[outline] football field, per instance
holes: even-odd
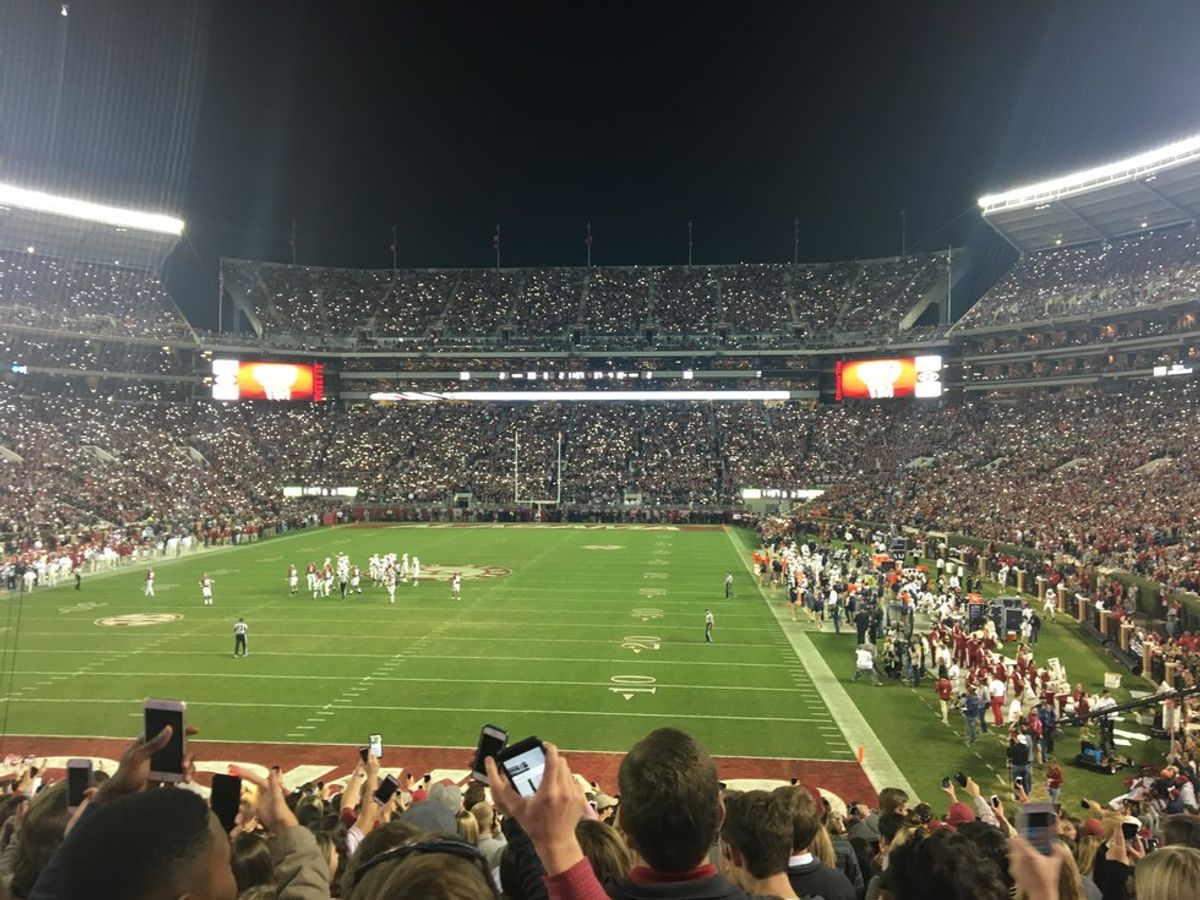
[[[141,702],[147,696],[187,700],[189,718],[207,740],[289,743],[356,744],[379,732],[390,745],[472,747],[482,723],[498,724],[515,736],[534,734],[574,750],[624,751],[651,729],[670,724],[689,731],[717,755],[852,760],[854,752],[750,575],[736,534],[721,527],[488,526],[442,527],[381,525],[316,529],[157,564],[156,597],[142,597],[144,567],[86,577],[79,593],[70,585],[8,599],[2,637],[3,734],[128,737],[139,731]],[[363,569],[362,593],[313,600],[305,590],[304,567],[341,552]],[[365,573],[369,555],[391,552],[421,557],[421,585],[399,584],[393,606]],[[249,657],[233,659],[233,627],[241,616],[249,626]],[[205,572],[214,579],[214,606],[203,607],[198,583]],[[300,570],[300,593],[290,595],[284,577],[289,562]],[[455,570],[464,573],[462,600],[452,600],[449,579]],[[704,641],[705,608],[715,615],[714,643]],[[733,572],[735,597],[724,599],[725,572]]]

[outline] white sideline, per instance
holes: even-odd
[[[757,578],[741,544],[726,526],[725,533],[755,583],[761,598],[773,615],[795,653],[806,669],[851,749],[862,747],[864,751],[862,767],[873,787],[878,791],[886,787],[895,787],[904,790],[910,796],[910,804],[916,804],[918,796],[867,721],[811,641],[799,622],[794,623],[784,617],[781,605],[771,603],[767,595],[757,583]]]

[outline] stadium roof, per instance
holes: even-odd
[[[984,220],[1021,253],[1111,239],[1138,232],[1200,220],[1200,134],[1189,138],[1124,159],[1030,185],[982,197],[979,201]]]
[[[185,227],[183,221],[171,216],[112,206],[0,183],[0,249],[21,250],[92,262],[121,264],[155,269],[179,241]]]

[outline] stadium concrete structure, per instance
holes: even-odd
[[[1181,595],[1200,586],[1196,510],[1200,276],[1200,141],[1188,141],[1100,169],[981,199],[982,217],[1023,255],[956,323],[951,321],[952,296],[971,262],[963,250],[829,263],[445,270],[349,270],[232,259],[222,261],[220,306],[231,327],[210,333],[188,323],[158,279],[158,269],[184,224],[11,189],[0,194],[0,453],[7,471],[0,507],[10,560],[69,535],[110,536],[121,560],[145,533],[165,531],[219,542],[311,521],[730,523],[790,515],[804,521],[854,521],[975,537],[1130,571]],[[868,399],[839,401],[845,366],[882,359],[898,363]],[[289,395],[299,371],[325,400],[311,402]],[[905,360],[914,361],[911,398],[892,397]],[[970,505],[979,496],[1002,507],[990,520]],[[1143,590],[1142,609],[1154,615],[1158,598]]]

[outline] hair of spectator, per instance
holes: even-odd
[[[1164,817],[1161,828],[1163,846],[1174,845],[1179,845],[1192,847],[1200,849],[1200,816],[1188,814],[1177,814]]]
[[[479,841],[479,826],[477,820],[471,813],[461,809],[455,816],[457,824],[458,836],[465,842],[473,846],[477,846]]]
[[[603,884],[615,879],[627,877],[633,865],[632,855],[619,834],[612,826],[597,820],[583,819],[576,826],[575,834],[584,855],[590,862],[598,880]]]
[[[653,869],[669,873],[688,871],[702,862],[716,839],[723,815],[715,762],[694,738],[677,729],[662,728],[652,732],[633,746],[621,762],[618,777],[621,800],[618,814],[621,827],[631,845]]]
[[[231,864],[239,895],[252,887],[259,886],[274,886],[276,882],[275,866],[272,860],[268,841],[261,835],[253,833],[241,833],[231,843]]]
[[[223,844],[228,855],[228,843],[204,800],[194,793],[182,790],[152,790],[131,795],[101,807],[80,820],[62,849],[61,862],[62,879],[59,900],[97,900],[98,879],[104,882],[105,896],[133,900],[150,896],[176,896],[194,891],[193,879],[207,881],[210,873],[194,871],[203,866],[215,843]]]
[[[423,834],[422,830],[410,824],[399,821],[391,821],[374,829],[362,839],[353,855],[346,860],[343,868],[340,882],[342,896],[347,898],[354,883],[355,871],[359,864]]]
[[[888,787],[882,790],[879,795],[879,810],[881,814],[899,811],[901,807],[905,807],[909,800],[909,795],[903,790],[898,788]]]
[[[1137,888],[1137,900],[1174,900],[1195,895],[1196,885],[1200,883],[1200,850],[1191,847],[1177,846],[1166,846],[1151,852],[1136,865],[1134,878]]]
[[[792,849],[793,819],[787,796],[754,789],[726,799],[726,813],[720,834],[723,841],[742,856],[746,870],[757,879],[764,879],[786,870]]]
[[[795,852],[807,851],[811,846],[816,835],[817,830],[821,828],[819,811],[815,800],[807,788],[799,786],[783,786],[775,789],[774,793],[783,803],[792,821],[791,850]]]
[[[417,839],[424,842],[411,852],[371,867],[353,887],[345,900],[496,900],[499,896],[482,855],[475,859],[446,850],[438,851],[435,844],[443,837],[433,834],[421,834]]]
[[[940,900],[1008,900],[1010,893],[995,863],[981,853],[974,842],[948,829],[942,829],[929,836],[921,829],[914,829],[913,834],[888,854],[888,865],[880,885],[882,900],[924,900],[929,897],[936,897]]]
[[[30,804],[20,824],[20,836],[16,841],[15,858],[12,864],[11,892],[18,897],[28,896],[38,876],[63,841],[66,826],[70,819],[65,800],[66,782],[58,782],[35,794],[30,800]]]

